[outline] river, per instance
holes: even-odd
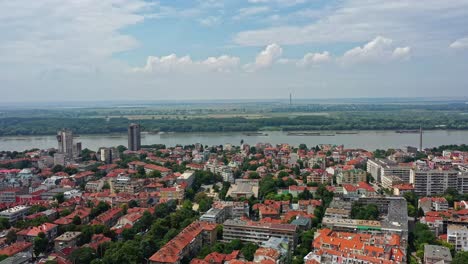
[[[318,144],[342,144],[347,148],[361,148],[369,150],[393,148],[400,148],[409,145],[417,147],[419,144],[419,134],[411,133],[397,133],[394,131],[361,131],[356,134],[337,134],[334,136],[307,136],[289,135],[285,132],[277,131],[266,131],[267,136],[248,136],[241,132],[192,133],[180,133],[152,134],[142,133],[142,145],[157,144],[164,144],[167,146],[173,146],[177,144],[187,145],[197,143],[201,143],[205,145],[219,145],[229,143],[235,145],[239,145],[242,138],[246,144],[255,144],[261,142],[266,142],[274,144],[283,143],[291,144],[296,146],[304,142],[308,146],[314,146]],[[0,137],[0,150],[19,151],[35,148],[46,149],[46,148],[57,147],[56,136],[8,136],[6,137]],[[468,131],[456,131],[434,130],[432,131],[425,131],[423,135],[423,146],[424,148],[450,144],[468,144]],[[92,150],[96,150],[100,147],[107,147],[121,145],[127,146],[127,138],[126,134],[118,134],[114,135],[81,135],[74,140],[82,143],[83,148],[88,148]]]

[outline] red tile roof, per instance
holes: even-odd
[[[153,262],[169,263],[173,263],[177,262],[180,258],[180,252],[191,243],[191,241],[200,235],[203,230],[214,230],[217,225],[212,223],[202,222],[198,221],[193,223],[188,226],[183,230],[175,237],[165,245],[161,249],[151,256],[149,260]]]
[[[0,250],[0,255],[3,255],[12,256],[18,253],[25,251],[31,247],[32,247],[32,243],[28,242],[17,242],[1,249]]]

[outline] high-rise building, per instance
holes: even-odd
[[[433,170],[426,168],[425,169],[413,168],[410,172],[410,183],[414,185],[415,193],[420,196],[429,196],[433,195],[442,194],[449,188],[456,189],[458,181],[458,172],[454,170],[447,170],[433,169]]]
[[[140,125],[138,124],[133,123],[129,125],[128,130],[128,149],[132,151],[136,151],[140,150],[141,146],[141,140],[140,129]]]
[[[73,135],[71,130],[63,129],[58,132],[57,135],[58,148],[58,152],[61,153],[65,154],[65,157],[70,159],[73,158],[74,149],[73,142]]]
[[[113,147],[109,148],[100,148],[98,151],[100,160],[108,164],[112,163],[114,160],[119,159],[120,156],[118,151],[117,148]]]

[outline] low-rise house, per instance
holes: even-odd
[[[31,242],[35,239],[34,238],[38,236],[41,232],[45,234],[46,237],[50,240],[54,239],[57,235],[58,227],[58,225],[49,223],[45,223],[36,227],[31,227],[21,230],[17,233],[18,241],[27,241]]]
[[[75,248],[77,245],[78,240],[81,234],[81,232],[66,232],[54,239],[54,247],[55,251],[59,252],[63,250],[61,249],[68,248]]]
[[[190,258],[196,255],[203,245],[211,244],[216,241],[216,224],[198,221],[192,223],[183,230],[175,237],[154,254],[149,259],[150,264],[163,264],[174,263],[179,264],[183,258]]]
[[[16,242],[10,245],[0,249],[0,255],[5,255],[10,257],[16,255],[20,253],[27,252],[31,253],[33,244],[31,242],[27,241],[19,241],[21,242]]]
[[[91,225],[104,225],[108,227],[110,227],[116,224],[118,220],[122,215],[123,213],[123,209],[121,208],[113,208],[103,213],[91,221]]]
[[[425,246],[424,244],[424,263],[427,264],[434,264],[445,263],[450,264],[452,261],[452,257],[450,251],[447,247],[434,245],[430,245],[426,244]]]

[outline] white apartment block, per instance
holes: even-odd
[[[448,188],[456,189],[458,180],[458,172],[454,170],[441,170],[419,169],[411,169],[410,174],[410,183],[414,185],[414,190],[417,195],[422,196],[430,196],[444,193]]]
[[[455,250],[458,251],[468,251],[468,229],[466,226],[456,225],[448,225],[447,230],[447,242],[452,244],[455,246]]]

